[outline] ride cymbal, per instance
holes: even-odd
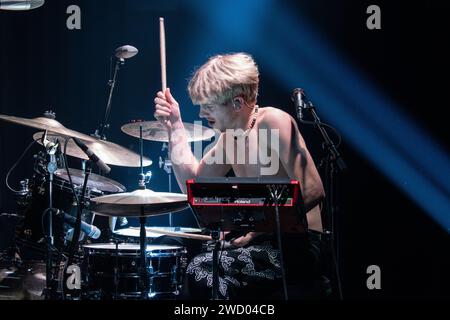
[[[140,138],[140,126],[142,126],[142,136],[143,140],[147,140],[161,142],[168,142],[168,134],[167,130],[164,125],[157,121],[138,121],[129,123],[122,126],[121,129],[125,134],[135,137]],[[204,140],[207,140],[213,137],[215,134],[214,130],[208,128],[203,126],[189,123],[183,123],[185,128],[186,133],[188,138],[188,142],[192,142]]]

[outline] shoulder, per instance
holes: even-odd
[[[259,123],[260,127],[264,128],[273,129],[278,129],[282,130],[291,129],[293,125],[296,128],[296,124],[292,116],[286,112],[280,109],[273,107],[265,107],[260,109],[261,114]]]

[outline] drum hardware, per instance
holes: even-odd
[[[52,271],[53,267],[52,252],[52,248],[54,244],[53,231],[53,215],[54,211],[53,204],[53,181],[54,173],[57,169],[56,157],[55,154],[57,150],[58,143],[50,143],[47,139],[47,129],[43,136],[42,141],[47,153],[49,159],[47,167],[48,175],[49,180],[48,181],[49,194],[48,203],[48,208],[44,212],[44,218],[47,213],[47,228],[46,241],[47,247],[46,270],[46,287],[44,295],[46,299],[50,298],[53,275]],[[53,121],[54,119],[54,113],[53,115]]]
[[[118,299],[119,295],[118,296],[119,277],[118,265],[119,249],[119,243],[117,240],[115,243],[115,257],[114,262],[115,260],[114,273],[114,298],[117,299]]]
[[[168,176],[168,182],[169,192],[172,192],[172,163],[169,157],[170,157],[169,143],[163,143],[162,150],[162,151],[167,150],[167,156],[166,154],[164,161],[160,156],[159,159],[159,167],[164,169]],[[173,225],[173,220],[172,213],[169,213],[169,226],[172,227]]]

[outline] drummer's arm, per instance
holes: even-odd
[[[186,180],[200,176],[205,177],[211,176],[224,177],[231,168],[231,165],[226,164],[224,152],[218,153],[219,151],[223,151],[223,135],[220,136],[218,141],[214,147],[206,153],[200,161],[195,157],[188,142],[183,123],[180,121],[172,124],[171,130],[169,130],[170,141],[171,159],[174,170],[175,176],[179,186],[183,193],[186,193]],[[223,156],[218,157],[219,153]]]

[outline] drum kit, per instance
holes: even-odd
[[[116,59],[115,68],[110,70],[109,93],[103,119],[95,133],[89,135],[67,128],[55,119],[55,114],[50,111],[45,112],[44,116],[31,119],[0,114],[0,120],[40,130],[32,136],[34,141],[44,147],[35,157],[33,179],[20,181],[21,189],[16,191],[7,184],[17,197],[19,206],[23,208],[22,221],[16,231],[14,251],[5,257],[0,253],[0,261],[7,259],[13,263],[12,268],[0,268],[0,290],[6,280],[14,279],[17,270],[16,265],[17,249],[31,249],[20,251],[22,260],[26,251],[32,252],[24,261],[27,271],[24,278],[31,279],[33,289],[26,290],[27,297],[39,287],[45,299],[147,299],[166,294],[177,295],[181,286],[185,262],[186,248],[152,243],[152,239],[162,235],[199,240],[209,240],[208,236],[201,235],[199,229],[173,227],[172,213],[190,208],[185,194],[172,193],[171,180],[172,168],[167,145],[169,139],[166,128],[159,121],[132,121],[121,128],[126,135],[139,138],[140,148],[139,154],[105,139],[105,132],[109,127],[108,119],[111,112],[112,98],[118,72],[128,59],[136,55],[139,51],[134,47],[128,45],[117,48],[115,54]],[[143,140],[163,142],[163,151],[168,150],[165,159],[160,158],[159,164],[168,174],[168,192],[158,192],[145,188],[150,176],[144,173],[143,168],[152,164],[152,160],[143,155]],[[138,188],[130,192],[121,184],[104,176],[111,170],[109,166],[140,167]],[[211,139],[216,134],[213,130],[197,125],[186,123],[185,128],[189,142]],[[162,92],[167,88],[164,18],[159,18]],[[96,215],[109,217],[109,242],[99,239],[100,231],[93,224]],[[146,228],[146,217],[168,214],[170,223],[168,227]],[[115,230],[116,221],[125,221],[129,217],[138,217],[141,227]],[[82,169],[69,168],[67,156],[82,160]],[[100,174],[91,173],[92,163],[100,169]],[[39,262],[34,269],[31,265],[37,255]],[[10,172],[15,168],[17,162],[6,176],[7,183]],[[96,238],[104,242],[95,242]],[[127,223],[119,223],[122,227]]]
[[[87,135],[67,128],[57,121],[51,112],[46,112],[44,116],[32,119],[0,115],[0,120],[40,130],[33,135],[33,140],[43,146],[43,150],[35,158],[35,174],[31,180],[21,181],[21,189],[15,192],[23,205],[22,221],[16,229],[16,248],[40,251],[40,265],[46,264],[45,273],[34,273],[34,279],[41,282],[42,295],[47,299],[149,299],[163,295],[177,295],[182,285],[183,272],[186,265],[186,247],[152,244],[152,239],[165,235],[207,241],[211,237],[201,234],[201,229],[172,227],[146,227],[146,219],[151,216],[171,214],[189,208],[186,195],[172,192],[159,192],[147,189],[143,167],[151,165],[153,161],[143,155],[143,140],[168,143],[168,135],[165,128],[157,121],[135,121],[122,126],[122,132],[140,139],[141,152],[138,154],[119,145],[92,135]],[[123,185],[100,174],[91,173],[91,161],[95,163],[100,158],[106,165],[130,167],[140,167],[139,187],[129,193]],[[112,230],[107,242],[95,242],[98,235],[93,224],[96,214],[111,219],[135,217],[139,218],[140,226],[116,230]],[[198,125],[186,124],[185,129],[190,141],[206,140],[214,136],[214,131]],[[82,160],[82,169],[68,168],[67,156]],[[166,157],[165,167],[171,163]],[[79,275],[76,270],[82,270]]]

